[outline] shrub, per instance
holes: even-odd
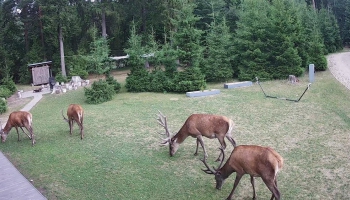
[[[165,92],[169,90],[169,81],[164,72],[160,70],[156,70],[151,73],[151,77],[150,90],[153,92]]]
[[[133,69],[126,79],[126,84],[125,86],[129,92],[149,92],[150,90],[150,86],[151,78],[148,72],[145,68],[142,67],[142,68]]]
[[[1,86],[0,87],[0,98],[6,98],[10,97],[13,93],[4,85],[3,85]]]
[[[203,75],[198,67],[190,67],[185,70],[186,71],[179,72],[177,73],[172,81],[171,91],[176,92],[180,93],[199,90],[204,90],[206,87],[206,83]]]
[[[117,93],[120,91],[121,87],[120,83],[116,82],[118,81],[114,79],[114,77],[108,74],[106,76],[106,82],[113,87],[114,92]]]
[[[68,82],[68,81],[67,77],[64,77],[60,72],[56,74],[55,78],[56,82],[60,82],[58,83],[64,82],[64,83]]]
[[[13,80],[11,79],[13,78],[6,78],[2,79],[2,85],[6,87],[11,93],[12,94],[17,91],[16,85],[15,84]]]
[[[115,91],[112,85],[110,85],[105,81],[100,79],[99,81],[95,81],[92,85],[91,88],[84,88],[85,92],[85,97],[87,98],[86,102],[90,104],[98,104],[112,100],[113,96],[115,93]]]
[[[7,110],[7,102],[4,98],[0,98],[0,114],[5,113]]]

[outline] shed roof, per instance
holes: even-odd
[[[48,65],[52,64],[52,61],[47,61],[43,62],[30,64],[29,63],[28,68],[37,67],[43,66],[44,65]]]

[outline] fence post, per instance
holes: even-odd
[[[313,83],[314,81],[314,72],[315,74],[314,64],[309,64],[309,83]]]

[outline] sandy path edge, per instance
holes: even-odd
[[[328,67],[330,71],[337,80],[350,90],[350,52],[343,52],[341,53],[337,53],[328,55],[327,58]]]

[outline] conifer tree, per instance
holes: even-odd
[[[215,20],[211,23],[210,28],[206,37],[206,43],[207,47],[206,52],[206,61],[202,68],[206,77],[206,81],[226,81],[231,78],[233,78],[233,70],[231,65],[232,55],[233,55],[232,48],[232,36],[230,32],[229,33],[229,28],[226,24],[225,18],[219,23]]]

